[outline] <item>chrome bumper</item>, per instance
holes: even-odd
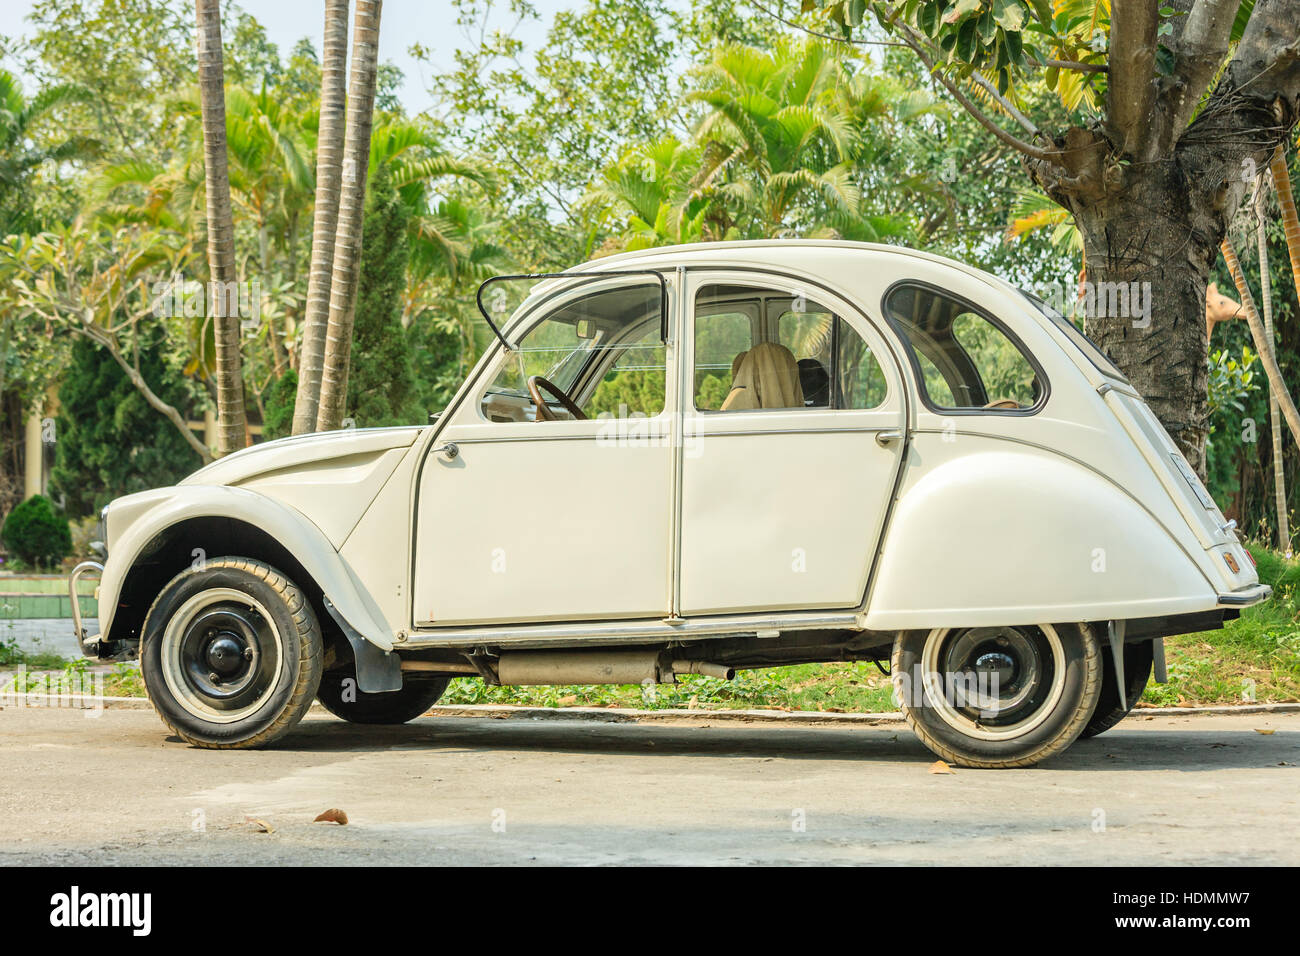
[[[100,635],[95,635],[92,640],[88,640],[82,620],[77,585],[81,577],[88,572],[93,571],[102,576],[104,565],[95,561],[83,561],[72,570],[69,576],[69,590],[72,618],[76,637],[86,655],[95,657],[99,657],[98,648]],[[93,648],[87,645],[94,644]]]
[[[1262,583],[1255,586],[1225,594],[1218,595],[1218,602],[1220,606],[1237,607],[1243,607],[1257,604],[1271,597],[1273,592],[1271,587]]]

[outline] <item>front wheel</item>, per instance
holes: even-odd
[[[270,566],[247,558],[225,557],[181,573],[162,590],[147,615],[142,633],[141,672],[149,697],[160,716],[181,738],[197,746],[211,748],[246,748],[264,745],[284,735],[307,713],[319,684],[322,664],[322,641],[318,621],[308,600],[292,581]]]
[[[1042,625],[1037,626],[948,628],[900,633],[895,643],[891,664],[896,698],[910,726],[926,746],[942,758],[958,766],[980,768],[1029,767],[1066,749],[1080,734],[1096,709],[1102,685],[1101,649],[1095,636],[1087,625]]]

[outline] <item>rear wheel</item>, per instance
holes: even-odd
[[[1102,685],[1101,651],[1093,632],[1084,625],[1042,625],[1038,626],[954,628],[904,632],[895,641],[892,663],[896,695],[908,722],[927,748],[957,766],[984,768],[1027,767],[1061,752],[1079,736],[1096,708]]]
[[[1111,649],[1107,646],[1102,649],[1103,667],[1103,684],[1097,708],[1080,736],[1087,738],[1098,735],[1117,725],[1132,709],[1143,693],[1152,673],[1154,654],[1153,644],[1149,642],[1124,644],[1124,668],[1126,688],[1125,702],[1121,702],[1112,659]]]
[[[145,619],[141,646],[141,672],[150,699],[162,719],[186,742],[207,748],[247,748],[265,745],[284,735],[308,712],[321,675],[322,643],[317,617],[303,594],[288,578],[266,564],[247,558],[229,557],[209,561],[176,577],[162,590]]]
[[[331,671],[324,676],[318,690],[318,699],[329,712],[347,721],[362,724],[402,724],[423,715],[444,693],[449,683],[449,678],[423,679],[406,678],[400,690],[382,693],[365,693],[358,690],[354,670],[350,669]]]

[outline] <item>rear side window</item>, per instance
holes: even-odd
[[[916,284],[902,284],[890,291],[885,300],[886,317],[908,345],[928,405],[939,410],[1025,411],[1036,407],[1045,395],[1045,381],[1023,347],[996,322],[966,302],[943,291]]]

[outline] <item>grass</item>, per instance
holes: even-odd
[[[1300,562],[1251,543],[1249,549],[1256,560],[1260,580],[1273,586],[1274,596],[1268,601],[1243,610],[1241,617],[1217,631],[1166,638],[1166,654],[1170,679],[1168,685],[1149,684],[1142,701],[1157,705],[1222,704],[1254,702],[1291,702],[1300,700],[1300,570]]]
[[[645,688],[635,685],[491,687],[476,679],[454,679],[441,702],[449,704],[506,704],[545,707],[588,706],[657,709],[773,709],[837,713],[894,711],[889,679],[868,662],[796,665],[741,672],[733,682],[695,675],[683,677],[678,684]],[[1172,706],[1300,701],[1300,560],[1290,560],[1266,548],[1250,545],[1262,580],[1275,588],[1272,600],[1248,609],[1222,630],[1166,638],[1169,684],[1148,684],[1141,705]],[[34,672],[43,671],[69,679],[89,667],[89,661],[69,661],[55,654],[24,652],[0,630],[0,671],[26,665],[28,683],[39,679]],[[110,696],[145,696],[137,662],[117,663],[104,679],[104,693]]]

